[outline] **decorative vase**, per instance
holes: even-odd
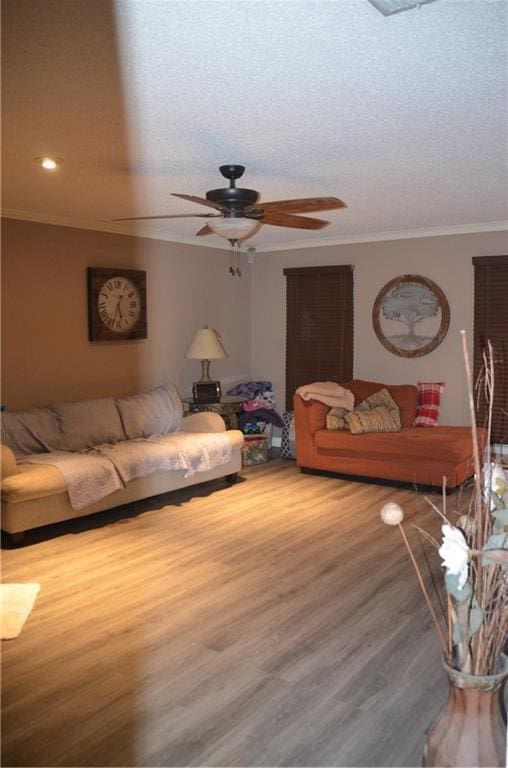
[[[426,767],[437,766],[444,768],[469,767],[473,768],[505,766],[506,754],[506,726],[503,720],[501,700],[503,687],[508,675],[508,659],[502,655],[503,670],[497,674],[486,676],[469,675],[444,664],[449,677],[449,692],[447,704],[437,721],[427,734],[422,765]]]

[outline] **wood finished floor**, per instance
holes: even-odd
[[[25,548],[3,550],[3,582],[38,581],[42,587],[34,609],[19,639],[2,643],[2,765],[14,766],[420,766],[424,734],[445,700],[447,684],[440,666],[440,649],[397,530],[382,525],[378,511],[387,500],[396,500],[424,526],[438,528],[438,520],[421,494],[406,490],[299,473],[293,462],[278,460],[242,471],[243,480],[229,488],[221,481],[167,495],[114,513],[106,513],[30,533]],[[408,534],[419,548],[416,532],[408,526]]]

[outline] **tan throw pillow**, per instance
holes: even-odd
[[[355,407],[355,410],[361,409],[359,410],[371,409],[376,407],[383,406],[390,410],[396,410],[400,412],[400,410],[396,402],[385,387],[372,394]]]
[[[394,410],[389,410],[384,406],[380,406],[367,410],[356,409],[346,415],[345,420],[349,426],[352,434],[392,432],[396,432],[400,431],[400,414]]]
[[[328,412],[326,416],[326,428],[329,430],[338,430],[349,429],[344,417],[350,412],[346,408],[340,407],[332,407]]]
[[[401,427],[400,409],[396,402],[386,388],[382,388],[365,399],[355,407],[355,411],[362,411],[371,410],[375,408],[382,407],[386,408],[392,416],[394,422],[397,426],[397,431],[399,431]]]

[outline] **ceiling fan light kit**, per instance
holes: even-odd
[[[223,216],[225,217],[218,217],[213,219],[208,222],[208,226],[216,235],[229,240],[237,240],[245,238],[257,228],[258,221],[236,215]]]

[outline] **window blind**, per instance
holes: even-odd
[[[317,381],[346,381],[352,378],[353,372],[353,267],[349,265],[296,268],[283,269],[287,280],[286,303],[286,410],[292,410],[294,392],[299,386]]]
[[[473,257],[474,273],[474,380],[477,381],[483,365],[483,354],[489,339],[493,347],[495,360],[495,375],[491,442],[495,444],[508,443],[508,255]],[[478,398],[478,411],[477,416],[478,424],[485,424],[488,405],[481,389]]]

